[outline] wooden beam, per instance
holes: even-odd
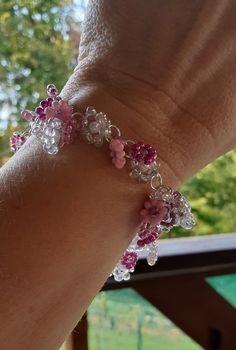
[[[145,260],[139,262],[135,272],[130,281],[118,283],[109,278],[103,289],[103,290],[126,288],[133,288],[148,300],[169,318],[187,334],[207,350],[231,350],[236,349],[235,324],[236,320],[236,310],[205,282],[205,278],[209,276],[232,273],[236,273],[236,234],[226,234],[220,235],[193,237],[163,240],[160,243],[160,261],[153,267],[148,266]],[[73,350],[88,350],[87,326],[87,319],[85,315],[72,333],[72,338]]]
[[[126,288],[133,288],[154,305],[186,333],[192,338],[202,345],[204,349],[215,350],[219,349],[224,350],[231,350],[236,349],[235,324],[236,324],[236,310],[213,289],[205,282],[205,278],[210,276],[236,273],[236,234],[228,234],[217,237],[203,237],[197,238],[193,237],[182,239],[161,241],[162,253],[159,262],[153,267],[149,267],[144,259],[140,261],[133,276],[128,282],[116,283],[110,278],[105,285],[103,290]]]
[[[155,306],[169,318],[187,334],[201,345],[205,349],[214,349],[213,345],[216,338],[217,333],[220,338],[221,345],[220,350],[229,350],[236,349],[235,327],[236,321],[236,310],[212,288],[205,282],[206,273],[200,273],[196,275],[189,275],[169,277],[162,277],[144,282],[138,280],[135,284],[135,290]],[[225,271],[218,271],[219,275]],[[229,273],[234,271],[228,271]]]

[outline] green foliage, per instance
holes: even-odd
[[[1,85],[0,106],[7,103],[10,107],[17,107],[12,111],[21,110],[26,107],[30,109],[34,107],[35,103],[45,94],[45,86],[50,82],[54,82],[60,89],[66,81],[74,63],[75,51],[68,35],[69,27],[72,17],[71,18],[72,5],[71,1],[55,0],[48,1],[46,0],[28,1],[24,0],[2,0],[0,3],[0,35],[1,39],[0,52],[0,77]]]
[[[187,232],[177,228],[172,235],[174,237],[190,235],[209,234],[229,232],[235,232],[236,228],[236,175],[236,150],[233,150],[210,164],[192,178],[183,186],[182,191],[191,201],[193,211],[197,218],[197,226],[191,231]]]
[[[70,38],[71,30],[71,24],[74,20],[72,16],[74,8],[74,4],[72,0],[37,0],[33,1],[21,0],[2,0],[0,3],[0,35],[1,39],[0,52],[0,129],[4,127],[4,131],[0,133],[0,165],[11,155],[9,148],[9,135],[15,130],[23,128],[24,123],[18,112],[26,108],[30,110],[34,108],[37,102],[45,97],[45,89],[47,84],[53,82],[60,89],[63,87],[75,64],[77,51],[78,49]]]

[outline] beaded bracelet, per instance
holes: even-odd
[[[187,230],[191,229],[196,224],[189,204],[186,198],[179,192],[162,184],[162,178],[159,172],[160,164],[157,159],[157,152],[151,145],[126,139],[121,136],[121,131],[117,126],[112,124],[110,119],[102,112],[98,112],[92,107],[87,107],[85,114],[74,113],[72,108],[67,101],[61,99],[54,84],[47,85],[48,98],[40,102],[40,104],[33,112],[25,111],[21,112],[22,117],[29,122],[29,126],[28,130],[22,133],[18,132],[14,133],[10,140],[11,149],[14,153],[22,146],[31,134],[35,135],[42,144],[43,150],[50,155],[55,155],[63,145],[72,143],[75,136],[78,134],[88,143],[97,146],[101,146],[104,141],[108,142],[112,162],[115,167],[120,169],[127,165],[129,170],[129,175],[140,182],[145,182],[149,184],[150,188],[150,192],[148,197],[144,202],[143,207],[140,212],[141,221],[131,242],[112,272],[115,280],[120,281],[130,279],[130,273],[133,272],[142,251],[147,251],[147,261],[150,266],[154,266],[158,258],[158,239],[162,233],[168,232],[174,227],[180,226]]]

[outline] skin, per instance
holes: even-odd
[[[93,105],[99,110],[105,111],[128,139],[143,140],[157,148],[162,167],[164,183],[176,187],[218,156],[235,147],[236,120],[235,115],[236,68],[235,21],[236,1],[214,0],[152,0],[146,1],[134,0],[95,0],[90,2],[81,40],[78,65],[62,92],[62,97],[70,100],[76,111],[83,111],[86,106]],[[46,155],[35,138],[31,137],[18,153],[12,157],[0,171],[0,230],[1,234],[0,257],[0,342],[3,349],[36,350],[56,350],[71,331],[103,284],[129,242],[139,219],[138,214],[148,187],[133,182],[124,170],[116,170],[111,164],[107,145],[99,149],[83,143],[79,138],[73,145],[65,147],[54,157]]]

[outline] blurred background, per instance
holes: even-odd
[[[87,0],[39,0],[35,1],[17,0],[1,0],[0,5],[0,104],[0,165],[4,164],[12,156],[9,147],[9,137],[13,132],[24,128],[24,122],[20,117],[20,111],[26,108],[32,110],[37,102],[44,98],[46,84],[54,82],[60,91],[76,64],[80,39],[81,27],[87,4]],[[180,331],[173,323],[135,292],[130,289],[118,291],[103,292],[98,295],[91,307],[88,314],[89,328],[89,349],[95,350],[108,349],[113,350],[122,348],[131,350],[154,349],[180,349],[184,350],[201,349],[198,345]],[[191,231],[173,230],[162,239],[188,236],[209,235],[223,233],[235,232],[236,226],[236,151],[234,150],[213,162],[186,183],[181,190],[190,200],[197,219],[197,226]]]

